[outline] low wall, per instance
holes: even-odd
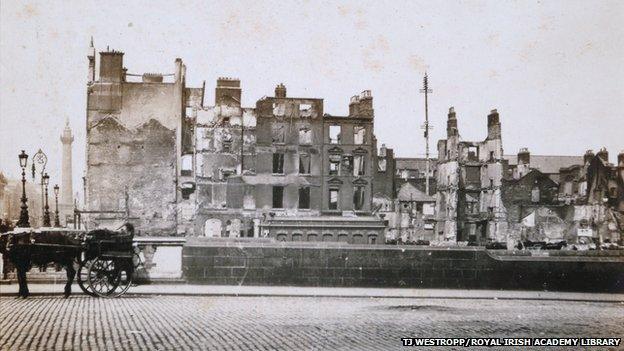
[[[560,291],[624,292],[624,251],[567,252],[563,251],[518,252],[470,247],[449,249],[445,248],[402,246],[375,246],[332,243],[289,243],[241,241],[215,241],[189,238],[183,250],[182,266],[185,277],[189,283],[236,285],[271,285],[365,287],[448,288],[543,290]]]
[[[134,237],[134,243],[140,248],[143,263],[135,272],[135,281],[139,283],[152,283],[183,282],[182,261],[182,251],[186,238],[157,237]],[[37,267],[33,267],[27,274],[27,279],[32,282],[57,283],[66,281],[66,274],[64,270],[57,271],[57,267],[51,265],[42,271]],[[4,261],[0,253],[0,268],[3,273],[0,279],[9,282],[16,281],[16,273],[12,265],[3,266]]]

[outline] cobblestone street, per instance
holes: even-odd
[[[116,299],[98,299],[79,295],[66,299],[59,297],[32,297],[26,300],[9,297],[0,297],[0,350],[48,349],[65,350],[75,349],[107,350],[148,349],[154,350],[217,349],[242,350],[296,350],[300,349],[357,350],[401,349],[400,337],[624,337],[624,307],[621,303],[554,301],[378,298],[251,297],[132,296]]]

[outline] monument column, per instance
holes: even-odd
[[[72,173],[72,151],[71,146],[74,139],[68,121],[67,122],[60,139],[62,143],[62,171],[60,204],[59,205],[61,221],[63,225],[66,223],[66,215],[73,215],[73,196]]]

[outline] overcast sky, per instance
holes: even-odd
[[[325,98],[325,113],[347,115],[349,97],[367,89],[373,90],[375,114],[375,135],[402,157],[423,156],[425,144],[420,127],[424,119],[424,98],[419,92],[424,72],[428,72],[433,93],[429,100],[433,154],[437,140],[445,137],[446,114],[451,105],[457,112],[460,135],[465,140],[483,140],[487,134],[486,117],[491,108],[499,109],[505,153],[515,154],[520,147],[528,147],[533,154],[582,155],[586,149],[609,148],[611,162],[624,147],[624,66],[624,1],[373,1],[331,2],[309,1],[168,1],[85,1],[1,1],[0,46],[0,171],[16,178],[19,171],[17,155],[22,148],[31,155],[40,147],[49,155],[48,167],[53,183],[60,182],[60,135],[67,118],[74,132],[74,191],[79,191],[84,168],[85,115],[88,39],[93,35],[97,51],[109,48],[124,51],[124,64],[131,73],[156,72],[173,73],[175,57],[181,57],[187,65],[187,86],[198,87],[206,80],[206,103],[213,104],[216,77],[223,76],[239,77],[242,82],[244,106],[253,106],[263,95],[272,95],[276,84],[284,81],[290,96]]]

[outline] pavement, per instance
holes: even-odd
[[[624,294],[539,291],[480,290],[426,289],[382,288],[303,287],[281,286],[230,286],[208,285],[178,284],[145,284],[131,287],[125,296],[140,295],[228,296],[268,296],[301,297],[389,298],[453,299],[535,300],[550,301],[624,302]],[[30,283],[29,290],[33,296],[42,295],[62,295],[65,284],[40,284]],[[16,296],[18,291],[18,284],[5,284],[0,286],[0,296]],[[75,283],[71,290],[76,294],[83,294]]]
[[[400,297],[383,289],[389,297],[348,297],[346,292],[338,296],[225,296],[140,294],[136,293],[113,299],[93,298],[78,293],[67,299],[60,296],[36,296],[26,299],[4,296],[0,297],[0,350],[282,350],[397,350],[403,348],[401,338],[410,337],[448,338],[453,337],[541,337],[622,337],[624,333],[624,306],[622,302],[605,302],[470,298],[471,291],[459,291],[452,293],[456,298],[442,298],[449,291],[426,291],[436,299],[423,298],[424,294],[414,294],[420,298]],[[211,293],[244,292],[223,287],[201,286]],[[308,289],[275,287],[265,292],[304,292]],[[537,296],[535,292],[527,295],[518,292],[516,296]],[[558,350],[580,349],[569,347],[554,347]],[[601,347],[587,348],[591,350],[616,349]],[[260,290],[253,288],[245,291],[257,294]],[[452,350],[458,347],[426,348]],[[180,286],[170,286],[171,291],[179,290]],[[494,348],[470,347],[476,350]],[[187,286],[189,292],[198,287]],[[337,293],[344,290],[331,288]],[[477,296],[486,296],[481,292]]]

